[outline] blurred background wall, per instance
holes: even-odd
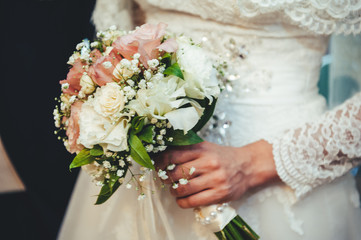
[[[76,44],[86,37],[93,38],[93,25],[89,22],[94,3],[93,0],[0,0],[1,48],[0,121],[0,130],[1,138],[11,161],[25,186],[26,191],[1,191],[0,196],[0,239],[55,239],[60,224],[77,175],[77,171],[69,172],[68,167],[72,157],[53,133],[54,128],[52,112],[55,105],[54,97],[59,96],[60,88],[58,81],[66,78],[68,67],[66,63]]]

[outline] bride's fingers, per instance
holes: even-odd
[[[212,204],[217,204],[230,201],[226,197],[216,189],[208,189],[203,191],[189,196],[178,198],[176,199],[178,205],[182,208],[192,208],[211,205]]]
[[[163,183],[170,184],[176,181],[177,183],[181,178],[189,180],[194,178],[212,171],[215,170],[214,165],[215,164],[210,164],[210,160],[206,158],[199,158],[194,160],[193,160],[180,165],[175,165],[174,168],[168,169],[164,169],[168,171],[167,172],[168,179],[162,181],[165,182]]]
[[[195,159],[199,157],[200,155],[200,151],[193,147],[194,148],[188,148],[184,147],[180,148],[176,147],[161,153],[157,155],[154,159],[156,168],[159,169],[166,170],[166,169],[169,165],[176,164],[181,164]]]
[[[172,170],[168,170],[168,176],[175,182],[179,181],[179,179],[183,178],[187,179],[191,179],[208,172],[211,170],[210,165],[207,164],[208,160],[204,158],[199,158],[192,161],[190,161],[180,165],[176,165],[174,169]]]
[[[187,184],[181,185],[183,184],[178,183],[178,187],[174,189],[172,185],[170,188],[170,191],[172,195],[178,198],[181,197],[189,196],[190,195],[195,194],[211,187],[211,185],[207,177],[201,176],[198,177],[190,180],[189,180]]]

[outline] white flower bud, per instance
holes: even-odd
[[[167,169],[167,170],[171,171],[175,169],[174,168],[177,166],[174,164],[172,164],[168,166]]]
[[[68,89],[69,87],[69,83],[65,83],[61,85],[61,88],[64,89]]]
[[[148,144],[145,148],[147,152],[152,152],[153,150],[153,145],[152,144]]]
[[[99,42],[97,41],[93,42],[89,45],[93,48],[96,47],[99,45]]]
[[[74,95],[70,97],[69,102],[70,105],[74,103],[76,99],[76,96]]]
[[[193,167],[192,166],[189,172],[190,176],[191,175],[195,172],[196,169]]]
[[[131,80],[127,80],[127,82],[129,85],[129,86],[133,87],[135,83],[134,82],[134,81],[130,79]]]
[[[161,152],[166,150],[167,148],[167,146],[159,146],[158,148],[160,152],[161,150]],[[164,144],[164,141],[163,142]]]
[[[144,76],[146,80],[150,80],[152,76],[153,75],[149,72],[151,71],[146,70],[148,71],[144,71]]]
[[[86,43],[82,42],[76,45],[76,49],[78,50],[82,49],[82,47],[86,45],[84,44]]]
[[[117,175],[118,177],[122,177],[124,173],[124,170],[117,170]]]
[[[161,168],[160,170],[159,168],[158,175],[162,180],[164,180],[168,179],[168,177],[166,171],[161,170]]]
[[[123,168],[125,166],[125,162],[123,160],[119,160],[119,166]]]
[[[140,89],[145,89],[146,87],[146,82],[143,78],[139,83],[138,85]]]
[[[106,61],[102,63],[102,65],[105,66],[103,67],[107,69],[112,67],[112,65],[110,61]]]
[[[152,124],[156,124],[158,120],[156,118],[152,118],[151,121]]]
[[[179,183],[182,185],[186,185],[188,182],[188,180],[183,178],[181,178],[180,180],[179,178]]]
[[[106,168],[110,168],[111,166],[110,162],[108,161],[103,161],[103,166]]]
[[[151,59],[153,60],[148,60],[148,62],[147,62],[149,67],[153,69],[157,67],[159,65],[159,61],[156,59]]]

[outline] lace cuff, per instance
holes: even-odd
[[[335,109],[326,113],[316,122],[304,124],[303,126],[288,131],[280,137],[268,141],[273,145],[273,152],[276,165],[277,171],[281,179],[295,191],[296,197],[301,197],[314,188],[322,184],[330,182],[336,178],[343,175],[353,167],[361,163],[361,93],[358,94]]]
[[[291,19],[294,24],[319,34],[343,33],[344,34],[357,34],[361,32],[361,0],[347,0],[343,1],[335,0],[326,1],[318,0],[238,0],[238,4],[242,15],[249,17],[253,17],[263,13],[282,12]]]

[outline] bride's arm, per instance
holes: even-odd
[[[301,196],[319,185],[329,182],[342,175],[361,162],[361,93],[358,94],[337,108],[324,114],[318,121],[312,122],[286,132],[277,138],[267,141],[261,140],[243,147],[227,147],[205,142],[191,146],[177,148],[164,152],[157,160],[159,169],[164,169],[171,164],[177,164],[176,168],[169,172],[167,183],[176,182],[182,178],[189,178],[189,183],[184,185],[179,184],[177,189],[170,188],[172,193],[177,199],[177,203],[184,208],[202,206],[239,199],[243,194],[251,189],[264,186],[273,181],[280,181],[280,177],[288,185],[295,190],[296,196]],[[196,169],[194,174],[190,175],[188,170],[192,167]]]
[[[316,187],[322,184],[327,183],[349,171],[353,167],[361,163],[361,93],[359,93],[334,110],[328,112],[315,122],[306,124],[298,128],[287,131],[283,136],[270,141],[273,145],[273,152],[278,174],[285,183],[294,189],[297,197],[302,196]]]

